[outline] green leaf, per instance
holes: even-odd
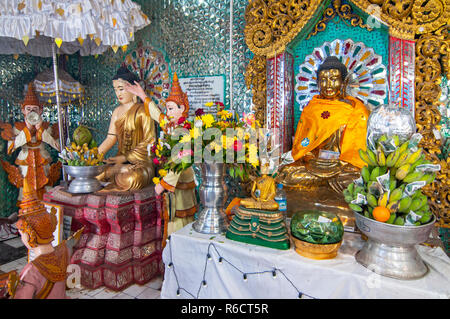
[[[229,175],[233,178],[235,178],[235,168],[234,167],[230,167],[229,171]]]
[[[237,167],[239,168],[236,168],[237,172],[237,174],[241,179],[242,181],[243,177],[243,169],[241,167]]]

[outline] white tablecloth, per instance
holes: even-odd
[[[160,298],[242,298],[246,299],[259,298],[275,299],[280,298],[298,298],[300,292],[304,298],[434,298],[450,298],[450,260],[442,249],[423,246],[417,246],[418,252],[431,270],[423,279],[404,281],[381,276],[372,272],[356,262],[353,255],[362,247],[363,242],[358,234],[345,233],[343,243],[336,258],[329,260],[313,260],[303,257],[296,253],[291,243],[291,249],[284,251],[232,241],[221,235],[210,235],[197,233],[192,228],[192,223],[172,234],[163,252],[163,260],[165,264],[165,274]]]

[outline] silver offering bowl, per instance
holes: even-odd
[[[101,189],[102,187],[101,183],[95,178],[104,171],[106,165],[92,166],[74,166],[64,165],[65,172],[74,178],[70,183],[68,190],[68,192],[73,193],[90,193],[95,192]]]
[[[355,256],[356,261],[374,272],[381,275],[402,280],[418,279],[426,275],[428,271],[428,267],[422,260],[415,247],[416,245],[427,241],[436,219],[434,215],[429,223],[419,226],[403,226],[383,223],[367,218],[360,214],[355,212],[356,224],[361,232],[368,237],[363,247]]]

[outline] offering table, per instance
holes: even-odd
[[[314,260],[303,257],[296,253],[292,244],[290,250],[280,250],[247,244],[230,240],[223,235],[212,236],[195,232],[190,223],[170,236],[163,251],[162,257],[165,265],[165,275],[160,298],[194,298],[251,299],[304,298],[376,298],[385,299],[408,298],[450,298],[450,259],[440,247],[418,246],[418,251],[429,268],[429,273],[421,280],[403,281],[381,276],[369,270],[356,262],[354,256],[364,243],[359,234],[345,233],[343,243],[336,258],[328,260]]]

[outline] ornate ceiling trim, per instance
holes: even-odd
[[[316,24],[313,31],[309,33],[305,40],[307,40],[314,36],[319,32],[325,31],[327,26],[328,22],[332,20],[337,16],[341,18],[343,22],[347,24],[346,20],[350,20],[350,25],[354,27],[358,26],[365,29],[369,31],[374,30],[369,25],[365,24],[363,19],[358,15],[354,13],[351,6],[347,4],[341,5],[341,1],[333,1],[333,6],[325,9],[322,19]]]
[[[251,51],[256,55],[272,57],[284,51],[287,44],[289,44],[307,24],[320,6],[328,3],[328,1],[312,0],[283,0],[279,1],[273,0],[250,0],[246,9],[245,16],[247,25],[244,30],[246,43]]]
[[[368,14],[378,16],[382,21],[388,25],[390,34],[395,37],[407,40],[414,40],[415,36],[432,32],[447,24],[450,18],[450,0],[349,0],[359,8]]]
[[[309,0],[249,0],[245,15],[247,25],[244,30],[246,43],[251,51],[256,55],[266,56],[268,59],[284,51],[286,47],[309,23],[319,10],[325,9],[331,1]],[[416,35],[426,34],[434,31],[447,24],[450,19],[450,0],[349,0],[354,5],[369,15],[375,16],[388,26],[391,35],[401,39],[414,40]],[[335,11],[341,18],[350,19],[352,24],[368,28],[360,21],[353,20],[357,15],[351,13],[351,7],[347,4],[342,4],[342,0],[332,0],[332,4]]]

